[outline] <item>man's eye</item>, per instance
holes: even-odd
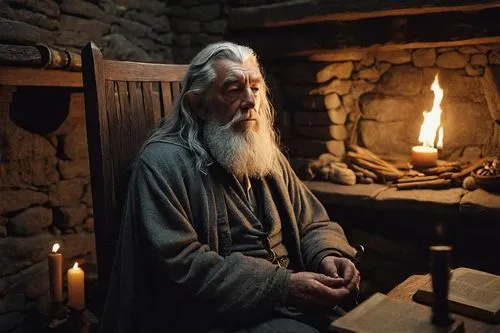
[[[259,91],[259,87],[252,87],[251,90],[255,93],[257,93]]]

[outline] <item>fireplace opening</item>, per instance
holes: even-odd
[[[497,252],[499,230],[500,196],[496,187],[500,150],[500,25],[498,4],[488,2],[447,6],[434,1],[425,6],[411,1],[386,3],[362,2],[347,4],[341,2],[307,1],[292,4],[279,2],[271,4],[231,10],[229,16],[235,39],[252,47],[259,54],[278,114],[277,125],[284,151],[299,176],[326,207],[331,217],[342,224],[351,242],[365,244],[367,252],[363,267],[365,295],[373,291],[387,291],[411,274],[428,271],[428,246],[437,243],[453,244],[455,265],[462,265],[500,273],[500,268],[484,254]],[[434,150],[430,165],[416,166],[412,158],[412,149],[422,145],[419,139],[425,111],[432,111],[435,95],[431,87],[437,75],[443,94],[440,104],[443,145],[438,148],[439,127],[435,129]],[[480,182],[481,173],[489,173],[485,183]]]

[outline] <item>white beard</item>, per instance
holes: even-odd
[[[239,110],[234,118],[227,125],[221,125],[214,119],[207,121],[204,127],[204,140],[215,160],[229,172],[233,174],[240,179],[246,176],[254,178],[260,178],[278,170],[278,148],[271,135],[272,130],[268,123],[262,116],[258,115],[258,132],[248,129],[242,133],[234,131],[233,127],[236,122],[244,117]]]

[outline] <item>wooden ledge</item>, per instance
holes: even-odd
[[[82,72],[73,72],[54,69],[47,69],[22,67],[0,66],[0,85],[13,86],[34,86],[57,87],[74,87],[79,88],[83,87]]]
[[[438,190],[398,190],[387,185],[377,184],[358,184],[353,186],[343,185],[320,181],[310,181],[305,184],[324,205],[332,205],[400,211],[419,211],[442,214],[457,214],[477,217],[492,220],[496,220],[500,212],[500,194],[491,193],[480,189],[473,191],[468,191],[461,188],[453,188]]]
[[[396,0],[388,1],[377,1],[373,0],[363,1],[353,1],[349,2],[343,1],[319,0],[303,0],[259,6],[232,9],[229,14],[230,28],[235,29],[245,29],[259,27],[275,27],[332,21],[349,21],[381,17],[408,15],[416,15],[449,12],[469,12],[500,7],[500,1],[482,1],[471,4],[476,1],[453,1],[437,0],[427,1],[424,7],[421,1],[413,0],[400,1]]]

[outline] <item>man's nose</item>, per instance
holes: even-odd
[[[247,110],[249,109],[253,109],[255,106],[255,98],[251,89],[252,88],[246,88],[243,94],[242,99],[241,107]]]

